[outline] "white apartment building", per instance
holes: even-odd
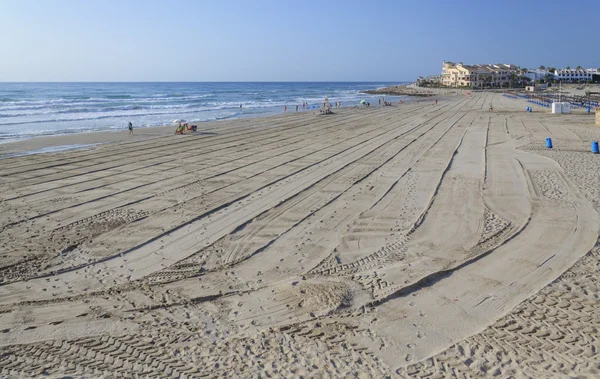
[[[592,80],[594,75],[599,75],[598,69],[557,69],[554,75],[555,80],[566,82],[575,82]]]

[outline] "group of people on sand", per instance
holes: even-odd
[[[333,113],[330,106],[326,106],[325,108],[321,108],[320,110],[320,114],[329,114]]]
[[[385,101],[385,98],[383,97],[378,99],[379,105],[380,106],[392,106],[392,102]],[[401,103],[400,101],[399,103]]]
[[[311,108],[308,102],[304,102],[301,104],[303,112],[305,110],[311,109]],[[333,104],[335,108],[341,108],[341,102],[337,101]],[[295,105],[295,110],[297,113],[300,109],[300,105]],[[286,113],[287,111],[287,105],[284,105],[283,112]],[[327,107],[324,101],[323,106],[322,110],[321,108],[321,113],[323,113],[323,109]],[[327,103],[330,109],[331,107],[331,106],[327,101]]]
[[[175,134],[183,134],[188,131],[195,132],[197,131],[197,125],[190,125],[186,122],[184,123],[179,123],[177,128],[175,132]]]
[[[381,97],[383,98],[379,98],[378,101],[379,106],[392,106],[392,102],[389,102],[385,100],[385,97]],[[401,99],[398,103],[399,104],[403,103],[402,102]]]

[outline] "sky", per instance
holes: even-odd
[[[162,0],[0,0],[0,82],[15,81],[348,81],[413,81],[419,76],[440,74],[442,59],[470,64],[503,62],[533,69],[541,65],[558,67],[577,66],[600,68],[600,51],[598,47],[597,0],[572,0],[560,7],[541,0],[466,1],[400,0],[355,1],[265,0]]]

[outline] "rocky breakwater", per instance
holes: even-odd
[[[368,90],[364,91],[364,93],[372,95],[379,95],[402,96],[410,96],[425,97],[437,95],[439,93],[434,89],[429,89],[416,87],[408,85],[400,85],[398,86],[392,86],[378,89]]]

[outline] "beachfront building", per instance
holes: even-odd
[[[598,75],[598,69],[558,69],[555,73],[555,80],[566,82],[583,82],[592,81],[594,75]]]
[[[441,76],[443,85],[451,87],[460,87],[471,86],[471,75],[474,74],[474,67],[463,65],[460,61],[457,65],[456,63],[443,61],[442,70]]]
[[[520,75],[520,70],[517,65],[507,64],[487,64],[465,65],[461,62],[456,64],[452,62],[443,61],[442,66],[442,71],[441,76],[443,85],[450,87],[494,88],[508,87]]]

